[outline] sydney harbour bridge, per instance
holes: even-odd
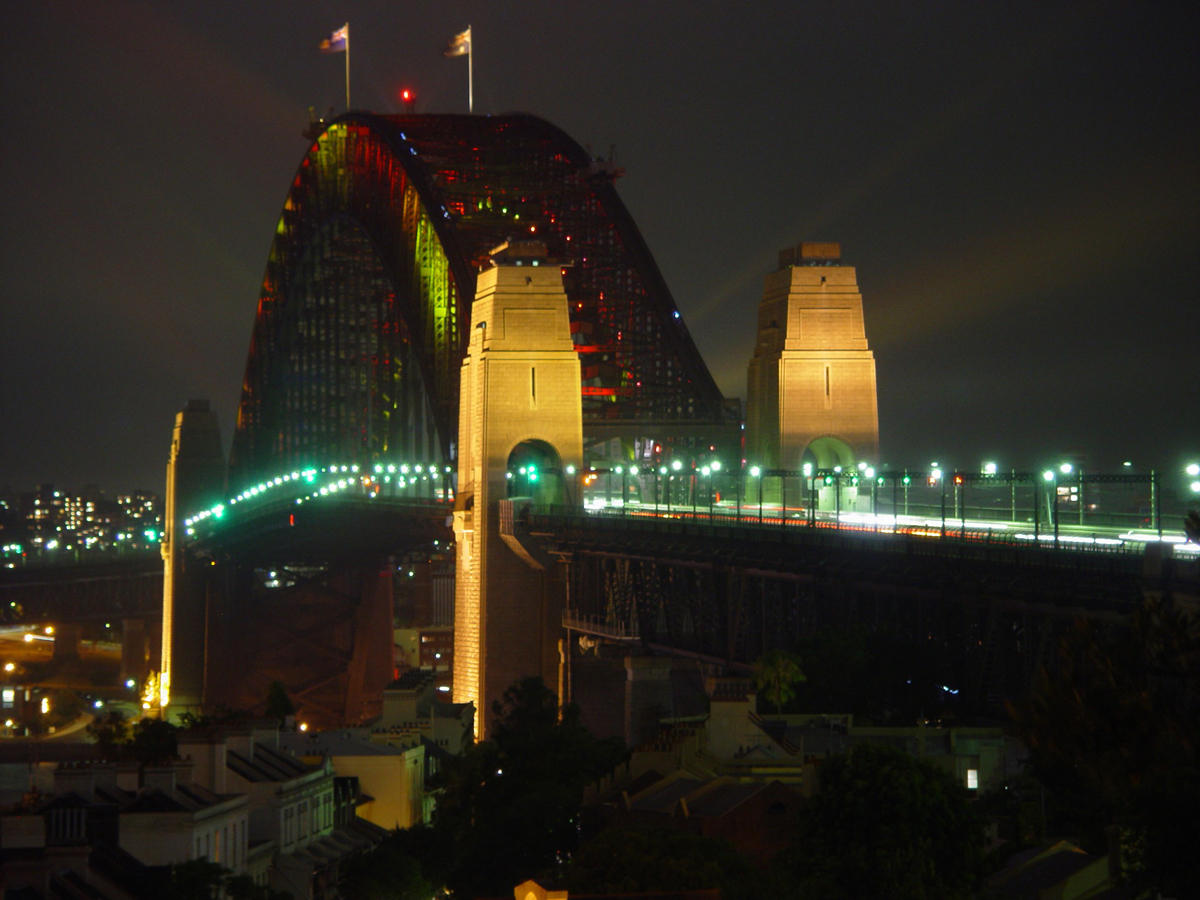
[[[745,669],[764,653],[831,627],[883,628],[945,658],[979,709],[1019,692],[1050,655],[1057,632],[1079,614],[1110,622],[1127,615],[1146,590],[1178,590],[1170,565],[1153,568],[1132,542],[1063,515],[1059,498],[1084,521],[1084,491],[1154,489],[1152,477],[1069,474],[920,472],[880,468],[874,372],[853,268],[842,264],[836,245],[805,244],[783,251],[759,307],[745,431],[739,401],[723,398],[692,340],[663,277],[612,183],[618,173],[551,124],[532,116],[383,116],[350,112],[316,133],[288,189],[263,280],[228,461],[207,404],[193,403],[177,418],[169,465],[161,701],[172,710],[254,706],[278,679],[320,725],[369,719],[392,672],[392,592],[397,560],[441,554],[455,566],[454,697],[485,711],[515,677],[537,674],[571,696],[581,648],[604,642],[633,654],[689,659],[713,671]],[[626,697],[637,703],[637,679],[654,667],[627,666]]]

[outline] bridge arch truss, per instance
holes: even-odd
[[[230,487],[236,488],[283,467],[350,459],[365,465],[396,458],[444,462],[455,454],[460,367],[467,343],[476,274],[503,240],[533,238],[546,244],[549,263],[560,265],[570,306],[572,336],[582,363],[585,432],[669,433],[693,426],[725,428],[723,401],[686,328],[653,258],[612,185],[612,173],[563,132],[535,116],[382,116],[354,113],[332,122],[311,144],[291,184],[273,241],[259,298],[231,455]]]

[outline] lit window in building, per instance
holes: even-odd
[[[978,769],[967,769],[966,784],[968,789],[973,790],[978,789]]]

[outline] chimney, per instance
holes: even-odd
[[[86,798],[90,798],[94,792],[95,784],[95,776],[90,766],[85,763],[75,764],[66,763],[58,765],[54,773],[54,793],[60,795],[64,795],[72,791]]]
[[[143,789],[157,788],[168,794],[173,794],[176,786],[176,768],[172,765],[157,767],[147,767],[143,774]]]
[[[227,750],[238,754],[248,759],[253,757],[254,736],[250,729],[237,729],[226,732],[226,742]]]
[[[117,788],[117,769],[115,763],[100,763],[98,762],[91,765],[94,777],[94,788],[111,790]]]
[[[252,721],[252,740],[255,745],[260,744],[269,748],[278,749],[279,743],[279,732],[280,724],[278,720],[272,719],[261,719]]]
[[[120,789],[136,793],[139,787],[139,778],[138,767],[136,763],[119,763],[115,770],[115,780],[116,786]]]
[[[227,757],[227,746],[225,736],[206,732],[184,732],[178,736],[178,750],[181,756],[190,759],[193,767],[192,778],[199,785],[218,794],[227,793],[226,771]]]

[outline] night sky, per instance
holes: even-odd
[[[780,248],[800,240],[838,241],[857,272],[878,373],[882,459],[895,465],[1034,466],[1077,453],[1096,471],[1126,460],[1171,471],[1200,456],[1200,55],[1182,3],[574,2],[38,2],[3,3],[2,105],[7,135],[0,161],[0,485],[161,489],[174,414],[192,396],[212,399],[228,446],[262,273],[286,189],[305,151],[306,110],[344,109],[343,57],[318,54],[317,42],[349,20],[353,106],[398,113],[401,86],[417,91],[417,112],[467,112],[467,62],[440,57],[448,38],[471,23],[475,38],[475,113],[535,112],[627,169],[616,185],[657,260],[693,335],[725,394],[743,396],[759,294]]]

